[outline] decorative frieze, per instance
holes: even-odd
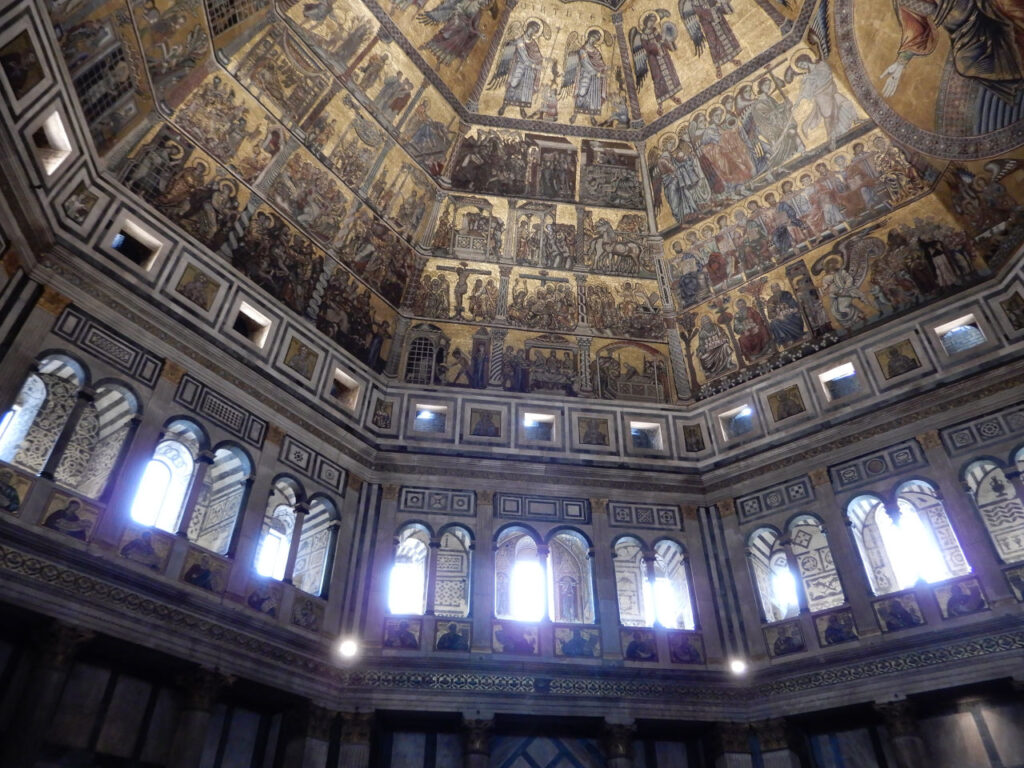
[[[60,316],[53,330],[54,334],[92,355],[108,363],[122,373],[150,388],[156,386],[164,361],[106,325],[73,307],[66,307]]]
[[[561,522],[579,524],[589,524],[591,520],[591,510],[589,500],[580,498],[566,498],[500,493],[495,495],[494,501],[495,515],[502,518],[521,520],[525,522],[535,521],[540,522]]]
[[[410,487],[401,487],[399,495],[398,511],[405,513],[432,514],[444,514],[466,516],[476,516],[476,495],[475,491]]]
[[[679,531],[683,529],[682,521],[679,507],[670,505],[640,504],[626,502],[608,501],[607,508],[609,519],[609,526],[614,527],[621,527]]]
[[[838,493],[894,475],[928,466],[921,444],[912,439],[854,459],[845,463],[829,467],[829,473],[834,490]]]
[[[280,461],[298,471],[314,481],[335,490],[344,492],[346,476],[345,470],[335,463],[327,459],[323,455],[290,436],[286,434],[281,445]]]
[[[940,436],[947,455],[956,456],[978,450],[985,446],[996,443],[1018,434],[1024,434],[1024,405],[1017,405],[999,412],[981,417],[940,430]]]
[[[174,396],[175,402],[188,408],[222,427],[240,439],[257,448],[261,448],[267,433],[268,423],[249,411],[208,387],[193,376],[186,374],[182,379]]]
[[[809,476],[805,475],[775,485],[752,494],[738,497],[735,503],[740,524],[747,523],[775,513],[789,511],[806,505],[815,499],[814,487]]]

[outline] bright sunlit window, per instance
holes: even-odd
[[[539,621],[544,615],[544,606],[545,582],[543,570],[538,561],[521,560],[516,562],[512,570],[511,579],[511,593],[510,598],[511,618],[522,621]]]
[[[772,587],[775,599],[785,615],[798,608],[798,600],[796,584],[792,571],[787,568],[783,570],[776,570],[772,576]]]
[[[14,407],[5,413],[0,421],[0,439],[1,441],[8,428],[13,421],[18,407]]]
[[[284,578],[288,555],[288,542],[286,536],[281,531],[270,529],[263,535],[256,561],[256,571],[260,576],[280,580]]]
[[[153,457],[147,464],[133,501],[131,516],[134,521],[142,525],[153,526],[169,532],[176,532],[194,469],[194,461],[188,447],[175,440],[167,440],[158,445]]]
[[[396,562],[392,568],[389,587],[389,612],[393,614],[420,614],[423,610],[423,598],[425,586],[424,564],[420,562]]]
[[[913,505],[900,498],[899,503],[900,514],[898,524],[883,510],[879,510],[876,515],[880,532],[886,549],[892,555],[892,567],[900,589],[911,588],[919,579],[931,584],[949,578],[951,574],[932,534],[926,529]]]

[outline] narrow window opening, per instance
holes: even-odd
[[[634,449],[647,450],[661,450],[663,446],[661,427],[658,423],[638,422],[630,422],[630,428],[631,438]]]
[[[242,302],[232,326],[232,330],[246,338],[257,346],[262,348],[268,335],[270,326],[270,320],[257,310],[245,302]]]
[[[946,353],[951,356],[981,345],[985,343],[986,337],[972,314],[969,314],[950,322],[939,326],[934,329]]]
[[[350,410],[354,408],[356,404],[359,392],[359,386],[353,378],[341,370],[336,368],[333,375],[330,390],[331,397],[336,400],[345,408]]]
[[[425,405],[418,404],[416,407],[416,415],[413,425],[413,430],[418,432],[433,433],[445,433],[446,425],[447,408],[443,406]]]
[[[850,361],[841,365],[819,374],[819,379],[830,402],[855,394],[859,389],[859,378],[856,370]]]
[[[526,412],[523,416],[524,437],[528,440],[544,441],[548,442],[552,441],[554,437],[554,415],[550,414],[544,414],[532,413]]]
[[[53,174],[71,154],[71,144],[59,113],[54,111],[31,136],[33,148],[37,158],[48,176]]]

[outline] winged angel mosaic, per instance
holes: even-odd
[[[680,101],[677,95],[682,86],[672,59],[672,53],[677,50],[676,41],[680,34],[677,26],[669,20],[670,12],[660,7],[644,16],[639,27],[630,29],[629,39],[637,85],[639,89],[650,73],[658,108],[657,112],[661,116],[664,102],[670,99],[678,105]],[[717,77],[722,77],[722,67],[726,62],[738,67],[741,63],[739,57],[741,46],[726,17],[734,13],[730,0],[679,0],[678,11],[697,57],[709,52]]]

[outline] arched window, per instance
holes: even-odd
[[[206,440],[201,427],[186,419],[176,419],[166,426],[163,438],[155,448],[153,456],[147,464],[135,495],[131,511],[132,520],[142,525],[153,526],[172,533],[177,532],[196,467],[195,461]]]
[[[255,569],[260,576],[281,580],[286,577],[286,567],[296,521],[295,506],[305,498],[301,486],[290,477],[281,477],[274,482],[266,507],[255,563]]]
[[[1018,472],[1024,472],[1024,447],[1019,448],[1014,455],[1014,461],[1016,468]]]
[[[551,619],[557,622],[591,624],[595,621],[592,572],[589,542],[580,534],[573,531],[562,531],[553,536],[549,543],[548,572],[548,597]]]
[[[74,361],[59,354],[42,359],[34,372],[28,375],[11,408],[4,414],[0,423],[0,460],[16,465],[36,474],[42,470],[75,404],[77,394],[85,382],[85,371]]]
[[[251,459],[240,447],[228,444],[217,448],[214,453],[214,461],[206,472],[201,490],[188,526],[188,538],[197,545],[219,554],[226,554],[229,550],[240,513],[246,499],[252,467]]]
[[[936,490],[926,482],[915,480],[903,484],[896,491],[895,504],[888,506],[876,495],[864,495],[854,498],[848,505],[848,514],[859,550],[875,594],[885,594],[909,588],[921,581],[932,583],[971,572],[965,559]]]
[[[436,575],[433,609],[435,614],[442,617],[461,618],[469,616],[470,602],[471,557],[472,541],[470,531],[460,526],[451,526],[442,530],[437,554]]]
[[[696,629],[696,621],[688,575],[687,564],[682,546],[671,540],[663,539],[655,542],[655,576],[653,590],[653,604],[655,617],[661,626],[678,629]]]
[[[649,626],[648,614],[653,615],[653,611],[649,611],[645,600],[648,590],[647,586],[648,581],[646,568],[643,557],[645,546],[640,540],[630,536],[623,536],[616,541],[613,550],[615,579],[620,623],[624,626]]]
[[[301,531],[293,576],[293,583],[296,588],[315,596],[323,596],[329,579],[333,552],[335,548],[338,516],[337,509],[331,500],[322,496],[316,496],[310,501],[309,510]]]
[[[677,543],[666,538],[656,542],[653,549],[653,578],[649,577],[648,562],[644,559],[651,560],[651,554],[640,540],[626,535],[616,541],[614,548],[616,588],[620,623],[625,626],[653,626],[657,624],[670,628],[695,629],[696,622],[684,549]]]
[[[123,447],[131,432],[133,418],[138,412],[137,400],[130,390],[118,383],[105,383],[97,387],[94,400],[81,410],[70,439],[60,458],[55,474],[55,481],[62,486],[73,489],[85,496],[95,498],[101,496],[116,466]]]
[[[426,605],[426,594],[431,533],[427,528],[419,524],[408,524],[400,530],[396,538],[396,550],[390,577],[389,588],[388,609],[391,614],[424,614]]]
[[[774,529],[765,527],[753,531],[748,538],[747,547],[748,560],[750,564],[765,621],[771,622],[778,621],[798,615],[800,609],[795,575],[789,564],[789,558],[781,542],[779,533]]]
[[[497,618],[525,621],[538,621],[544,617],[546,588],[545,570],[539,557],[538,544],[532,533],[524,528],[512,527],[503,531],[498,539],[495,555],[495,613]]]
[[[971,462],[964,470],[964,479],[1001,560],[1006,563],[1024,560],[1024,507],[1013,484],[1005,475],[999,464],[989,458]]]
[[[791,520],[788,529],[791,551],[799,573],[809,610],[813,612],[829,609],[845,603],[845,596],[841,582],[832,557],[826,532],[818,519],[811,515],[801,515]]]

